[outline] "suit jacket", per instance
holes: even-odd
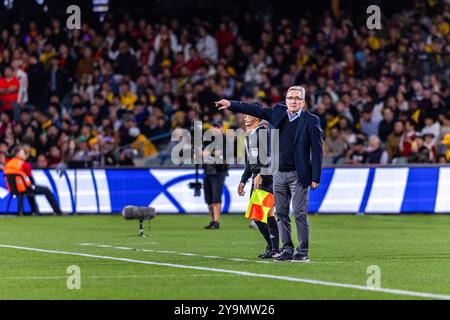
[[[52,71],[50,68],[46,73],[47,89],[49,93],[49,94],[56,93],[61,100],[71,89],[71,84],[69,80],[69,76],[67,75],[66,71],[60,68],[58,68],[56,72],[56,91],[54,92],[51,91],[51,81]]]
[[[298,123],[295,137],[293,142],[294,154],[294,161],[297,173],[300,181],[303,186],[309,186],[312,181],[319,183],[321,176],[323,149],[323,132],[321,128],[319,118],[307,111],[303,110]],[[286,104],[278,104],[271,109],[263,108],[258,104],[254,103],[248,104],[237,101],[231,101],[230,110],[236,112],[243,113],[267,120],[275,129],[279,129],[284,118],[288,117]]]

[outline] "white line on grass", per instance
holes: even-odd
[[[158,242],[143,242],[139,243],[133,242],[122,242],[119,244],[124,245],[141,245],[139,246],[154,245],[160,243]]]
[[[204,255],[193,253],[188,253],[172,251],[162,250],[147,249],[137,248],[124,247],[120,246],[118,247],[111,245],[107,244],[87,243],[80,243],[77,245],[87,246],[91,246],[103,248],[109,248],[123,250],[130,250],[137,251],[158,253],[169,254],[181,255],[186,256],[195,256],[204,258],[219,259],[234,261],[249,262],[261,263],[266,264],[270,264],[274,262],[265,260],[257,261],[249,259],[239,258],[234,258],[224,257],[212,255]],[[312,262],[310,260],[307,264],[338,264],[345,263],[342,261],[314,261]],[[354,263],[362,263],[359,261],[351,261]]]
[[[211,255],[203,255],[195,253],[191,253],[171,251],[164,250],[144,249],[139,248],[121,247],[123,246],[118,247],[111,245],[104,244],[88,243],[81,243],[78,245],[86,246],[90,246],[104,248],[108,248],[122,250],[130,250],[134,251],[139,252],[139,251],[144,252],[161,253],[166,254],[172,254],[184,256],[195,256],[205,258],[216,259],[220,259],[234,261],[248,262],[252,262],[268,264],[273,263],[272,261],[257,261],[248,259],[238,258],[230,258]]]
[[[317,280],[275,275],[233,270],[214,268],[195,266],[159,262],[116,257],[95,255],[84,253],[60,251],[43,249],[0,244],[0,247],[5,248],[39,252],[77,256],[107,260],[119,261],[133,263],[148,265],[153,265],[184,269],[198,270],[205,271],[232,274],[242,276],[262,278],[292,282],[296,282],[309,284],[352,289],[366,291],[386,293],[390,294],[411,296],[425,298],[450,300],[450,295],[435,294],[395,289],[383,288],[370,288],[365,286]]]
[[[83,278],[98,279],[107,278],[105,279],[128,278],[155,278],[176,277],[180,278],[191,277],[208,277],[213,276],[209,274],[189,275],[182,275],[182,276],[174,274],[166,274],[164,275],[109,275],[105,276],[99,275],[87,276],[83,276]],[[26,276],[20,277],[19,275],[15,277],[0,277],[0,280],[54,280],[67,279],[68,276]],[[221,277],[225,275],[212,275],[215,276]]]

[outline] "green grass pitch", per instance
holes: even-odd
[[[138,222],[126,221],[120,216],[76,216],[65,217],[0,217],[0,299],[425,299],[419,293],[427,293],[445,296],[450,295],[450,216],[440,215],[385,216],[317,215],[310,216],[310,263],[274,262],[260,263],[256,257],[266,246],[258,231],[248,227],[248,221],[239,215],[223,215],[220,230],[203,230],[208,221],[207,215],[160,215],[151,221],[150,230],[146,221],[146,238],[138,238]],[[381,288],[412,291],[420,295],[414,295],[365,289],[368,277],[367,268],[371,265],[379,266],[381,273]],[[80,266],[81,290],[67,289],[67,268],[72,265]],[[31,251],[6,246],[41,249],[45,251]],[[347,285],[361,286],[353,289]],[[324,281],[319,283],[307,280]]]

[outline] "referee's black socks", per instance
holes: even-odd
[[[268,217],[267,222],[267,224],[260,221],[258,221],[254,220],[260,232],[263,236],[267,243],[267,248],[271,249],[275,249],[277,252],[279,249],[279,235],[277,223],[275,217]]]
[[[270,235],[271,243],[271,248],[277,250],[275,251],[279,251],[279,232],[277,222],[275,217],[273,215],[272,217],[268,217],[267,222],[268,230]]]

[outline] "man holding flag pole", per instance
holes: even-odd
[[[279,253],[279,234],[276,220],[273,213],[274,200],[273,199],[273,182],[272,175],[266,174],[260,169],[264,166],[261,161],[261,155],[268,155],[270,143],[270,132],[262,123],[261,119],[248,115],[244,115],[244,120],[246,128],[245,153],[246,157],[246,166],[237,191],[240,197],[245,195],[244,188],[249,178],[252,178],[251,197],[249,207],[246,213],[246,218],[253,219],[267,243],[266,250],[257,258],[268,259]],[[266,139],[259,139],[262,137]]]
[[[285,104],[279,103],[270,109],[263,108],[257,103],[245,103],[237,101],[231,101],[223,99],[214,103],[221,110],[228,109],[232,111],[254,116],[268,121],[272,127],[279,130],[279,140],[278,169],[273,175],[273,183],[276,213],[280,235],[283,245],[283,252],[273,257],[275,260],[305,262],[309,261],[309,222],[307,216],[309,187],[313,190],[319,186],[321,175],[323,151],[323,134],[319,118],[304,109],[305,105],[305,88],[300,86],[294,86],[287,89]],[[291,234],[290,205],[294,214],[299,244],[294,255],[295,249],[292,240]]]

